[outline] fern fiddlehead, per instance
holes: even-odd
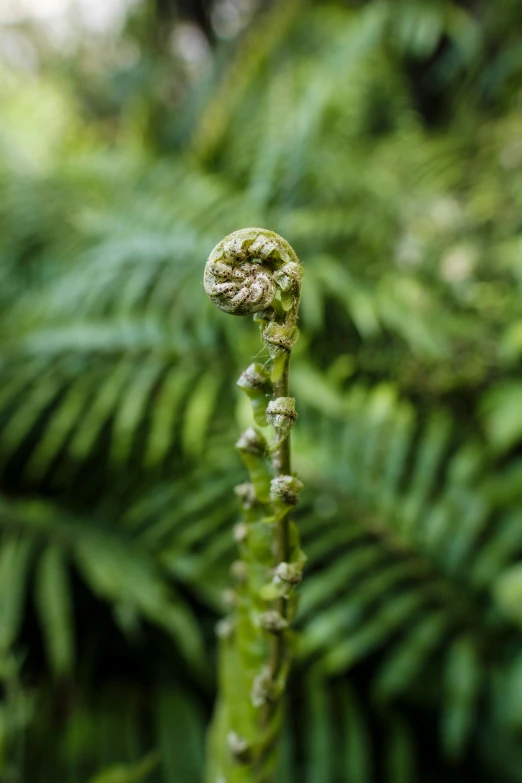
[[[219,696],[210,733],[206,783],[270,783],[276,762],[275,746],[281,719],[281,704],[290,662],[289,626],[295,611],[295,587],[300,580],[305,559],[300,549],[297,527],[289,518],[303,485],[291,472],[290,433],[297,417],[294,398],[289,396],[289,366],[291,350],[298,336],[297,324],[302,268],[292,247],[275,232],[257,228],[246,228],[224,238],[209,255],[204,274],[205,290],[212,302],[226,313],[237,315],[252,314],[261,327],[262,338],[269,355],[266,364],[253,363],[239,376],[238,385],[250,398],[254,420],[258,427],[272,426],[273,434],[268,440],[258,428],[250,427],[239,438],[236,447],[250,475],[250,481],[235,488],[242,509],[243,521],[234,528],[240,559],[231,566],[236,590],[226,592],[231,614],[218,625],[220,640]]]

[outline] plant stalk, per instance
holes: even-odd
[[[254,314],[261,327],[262,338],[271,358],[271,368],[254,362],[241,375],[238,384],[251,400],[254,422],[262,428],[271,423],[274,435],[268,442],[262,432],[252,427],[245,431],[236,445],[250,476],[250,481],[235,488],[243,510],[243,522],[235,527],[240,559],[234,565],[235,591],[228,591],[232,613],[220,623],[220,692],[210,733],[206,783],[271,783],[276,769],[276,746],[282,718],[282,704],[290,660],[288,628],[296,606],[295,587],[300,580],[305,559],[299,547],[298,533],[290,518],[293,507],[297,502],[303,484],[291,474],[291,429],[296,419],[295,400],[289,396],[289,373],[291,349],[298,335],[297,320],[302,269],[295,253],[286,241],[273,232],[262,229],[244,229],[226,237],[212,252],[208,259],[204,281],[206,291],[213,303],[226,312],[237,315]]]
[[[274,455],[273,460],[274,473],[276,476],[291,475],[291,436],[289,432],[285,438],[280,428],[275,428],[276,439],[281,441],[280,445]],[[289,530],[290,522],[290,514],[285,514],[277,524],[275,546],[275,563],[288,562],[290,554]],[[285,656],[285,649],[286,643],[285,634],[279,634],[273,639],[270,661],[271,676],[275,680],[278,675]],[[290,351],[285,362],[284,369],[280,379],[274,385],[274,398],[289,396],[289,379]],[[276,600],[276,608],[283,618],[287,619],[288,612],[287,599],[281,597]]]

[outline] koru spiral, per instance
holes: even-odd
[[[295,253],[289,243],[276,233],[265,229],[257,228],[240,229],[226,237],[212,250],[205,267],[204,280],[205,291],[213,303],[226,313],[237,315],[253,314],[268,309],[279,294],[277,290],[289,304],[288,310],[298,302],[300,282],[302,274],[301,267]]]

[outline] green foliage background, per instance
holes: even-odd
[[[0,780],[4,783],[199,783],[215,684],[215,622],[223,611],[221,595],[235,551],[230,530],[238,515],[231,488],[245,477],[232,447],[249,414],[233,382],[260,347],[251,319],[225,318],[206,301],[200,278],[208,251],[227,233],[250,224],[269,227],[289,240],[305,265],[300,339],[293,362],[292,384],[300,414],[295,438],[296,468],[307,487],[297,515],[309,561],[301,592],[295,669],[291,685],[279,783],[433,783],[460,780],[522,782],[522,308],[522,3],[518,0],[380,0],[330,3],[284,0],[263,5],[234,39],[214,42],[197,70],[173,48],[171,33],[186,28],[159,4],[137,3],[112,47],[83,42],[71,53],[56,53],[38,29],[12,27],[8,35],[30,50],[30,65],[3,64],[0,77],[0,679]]]

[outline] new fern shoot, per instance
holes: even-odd
[[[244,519],[233,530],[240,556],[231,568],[235,587],[226,594],[231,613],[217,625],[220,641],[219,692],[209,740],[206,783],[271,783],[277,761],[276,747],[282,716],[282,702],[291,659],[290,626],[296,607],[295,588],[301,579],[305,558],[300,548],[298,532],[290,514],[298,501],[302,483],[292,474],[290,434],[297,417],[294,398],[289,395],[289,366],[292,347],[298,337],[297,320],[303,271],[295,252],[284,239],[270,230],[248,228],[234,232],[219,243],[208,257],[204,277],[205,289],[213,304],[232,315],[253,315],[259,326],[268,355],[265,363],[253,362],[242,374],[237,383],[251,400],[254,424],[241,435],[236,446],[251,479],[235,488]],[[260,430],[270,426],[268,437]]]

